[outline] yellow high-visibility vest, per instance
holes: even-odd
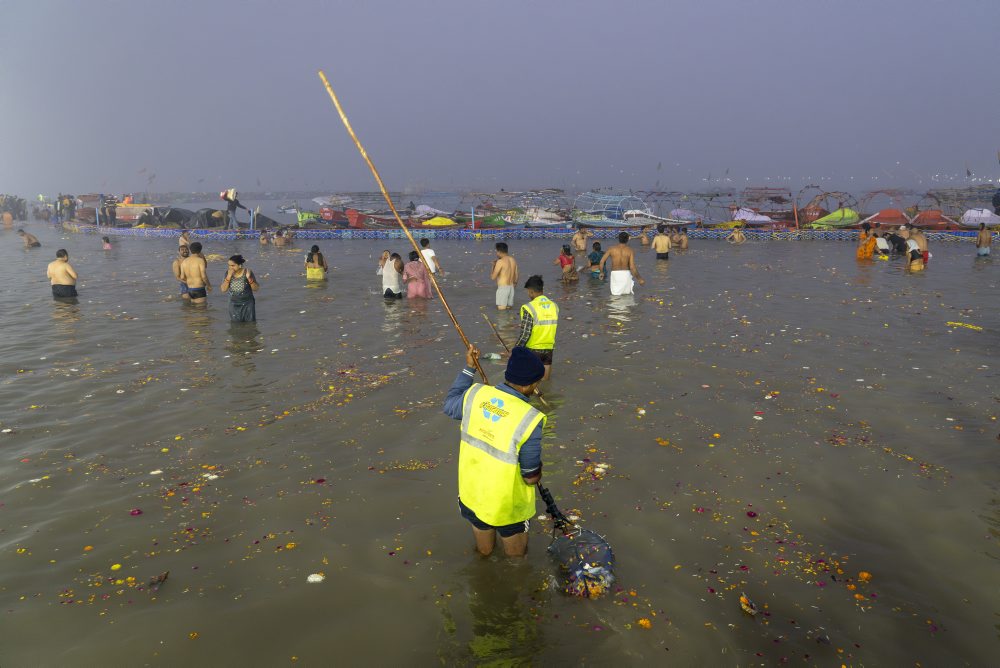
[[[480,520],[493,526],[505,526],[530,519],[535,510],[535,488],[525,483],[522,477],[518,460],[519,451],[538,424],[544,424],[545,416],[521,399],[491,386],[475,383],[467,390],[463,398],[459,468],[459,496],[463,504],[472,510]]]
[[[521,318],[525,312],[530,314],[533,320],[533,327],[526,346],[528,349],[545,350],[554,349],[558,319],[558,306],[544,295],[540,295],[521,307]]]

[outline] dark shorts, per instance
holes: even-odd
[[[400,293],[396,293],[387,288],[383,295],[385,299],[402,299],[403,296],[401,292]]]
[[[180,291],[180,295],[188,295],[190,291],[186,283],[184,282],[179,282]]]
[[[543,365],[551,366],[553,358],[553,350],[548,350],[528,349],[533,353],[542,361]]]
[[[77,297],[78,294],[74,285],[59,285],[55,284],[51,286],[53,297],[58,298],[66,298]]]
[[[188,288],[188,293],[191,299],[201,299],[207,297],[207,290],[203,286],[198,288]]]
[[[655,257],[659,260],[669,260],[669,252],[661,253],[657,252]]]
[[[459,499],[459,504],[462,516],[471,522],[474,527],[480,530],[487,531],[494,528],[501,537],[506,538],[528,531],[529,520],[508,525],[498,527],[487,524],[479,519],[471,509],[466,506]]]
[[[40,242],[34,242],[29,244],[28,243],[28,247],[33,248],[41,247],[41,246]]]

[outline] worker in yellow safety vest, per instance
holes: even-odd
[[[529,520],[535,513],[535,485],[541,480],[541,441],[545,415],[533,408],[526,400],[543,378],[544,368],[538,357],[523,347],[514,347],[507,364],[504,385],[492,386],[473,382],[479,351],[470,345],[466,355],[466,364],[449,390],[444,403],[444,414],[461,421],[459,463],[459,505],[461,513],[472,524],[477,551],[484,556],[492,554],[498,532],[506,556],[523,557],[527,549]]]
[[[543,381],[550,378],[559,312],[558,306],[543,294],[544,284],[541,275],[533,275],[527,279],[525,285],[530,301],[522,306],[520,312],[521,321],[520,334],[515,346],[524,346],[536,354],[543,363],[545,371]]]

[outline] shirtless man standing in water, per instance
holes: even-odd
[[[179,280],[187,286],[191,304],[201,304],[207,301],[207,293],[211,291],[211,286],[207,274],[207,261],[200,255],[202,248],[201,242],[193,242],[190,247],[190,255],[182,260],[180,264],[180,273]]]
[[[56,253],[56,259],[48,265],[47,276],[50,280],[53,298],[72,298],[78,296],[75,286],[78,276],[69,262],[69,257],[66,249],[59,249]]]
[[[594,235],[591,231],[580,228],[574,234],[571,239],[575,252],[586,252],[587,244],[587,239]]]
[[[508,245],[503,242],[499,242],[495,245],[497,258],[493,265],[490,278],[497,281],[496,304],[500,311],[512,308],[514,300],[514,287],[518,280],[518,269],[517,264],[513,257],[508,254]]]
[[[657,233],[652,240],[652,249],[655,251],[657,260],[669,260],[669,252],[671,248],[671,239],[665,232],[665,225],[659,225],[657,229]]]
[[[190,300],[189,288],[183,279],[183,275],[181,271],[181,265],[184,259],[190,256],[189,246],[185,245],[180,245],[178,251],[178,257],[173,261],[172,270],[175,277],[178,281],[180,286],[180,294],[183,300]]]
[[[992,232],[986,228],[985,223],[980,223],[980,225],[976,240],[977,256],[986,256],[990,254],[992,241]]]
[[[601,273],[600,277],[603,281],[606,270],[606,263],[611,259],[610,286],[612,295],[616,296],[627,294],[633,294],[633,279],[643,286],[644,282],[637,270],[633,251],[628,245],[629,235],[626,231],[618,234],[619,245],[613,247],[606,252],[600,262]]]

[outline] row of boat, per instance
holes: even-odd
[[[571,198],[559,189],[465,194],[452,210],[411,202],[398,212],[403,223],[413,229],[622,228],[635,229],[662,225],[673,227],[839,229],[860,227],[865,224],[891,226],[910,224],[931,230],[1000,227],[1000,217],[987,207],[991,196],[996,201],[1000,196],[991,186],[930,191],[922,196],[898,190],[871,191],[857,198],[845,192],[801,191],[798,197],[781,188],[748,188],[739,193],[723,191],[692,193],[641,191],[626,193],[590,191]],[[276,220],[257,209],[253,224],[257,228],[297,227],[308,228],[389,229],[399,226],[394,214],[383,206],[377,193],[353,193],[315,198],[308,208],[291,203],[277,207]],[[109,212],[98,195],[77,196],[76,218],[81,221],[116,226],[207,228],[220,227],[226,224],[225,212],[209,208],[196,211],[144,203],[118,204]],[[887,199],[890,206],[874,209],[879,198]],[[431,202],[445,193],[426,193],[424,197]],[[281,220],[280,214],[295,216],[294,222]],[[395,202],[406,198],[398,193]]]

